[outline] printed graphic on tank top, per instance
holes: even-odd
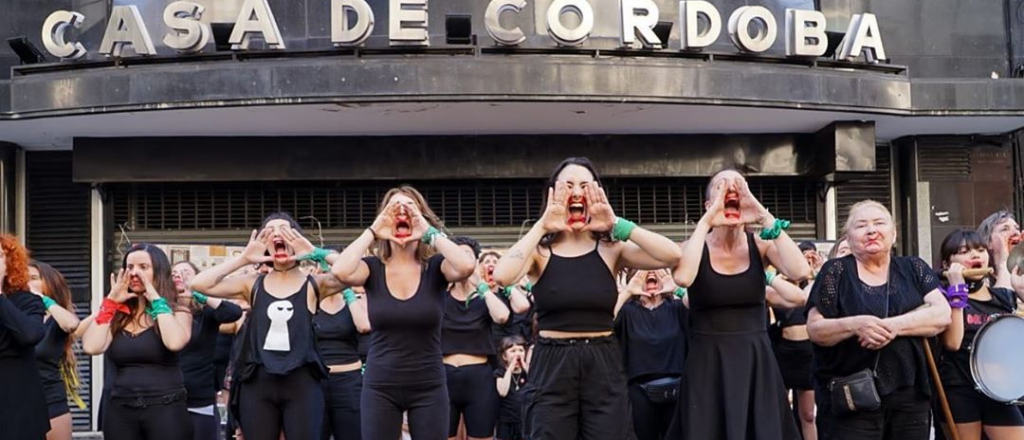
[[[318,365],[320,370],[325,370],[316,346],[312,316],[307,305],[310,288],[316,296],[320,296],[313,278],[309,276],[298,290],[285,298],[278,298],[270,294],[265,287],[265,275],[260,275],[254,286],[252,313],[253,319],[249,343],[252,348],[253,361],[261,365],[265,371],[274,374],[284,375],[304,365],[311,364]]]
[[[267,318],[270,319],[270,326],[262,349],[269,351],[290,351],[291,348],[288,327],[288,323],[294,314],[294,307],[290,301],[286,300],[281,300],[271,303],[267,308]]]
[[[592,251],[576,257],[565,257],[557,255],[550,247],[551,255],[543,273],[533,289],[534,302],[540,330],[547,330],[577,332],[590,332],[609,331],[613,329],[613,314],[618,295],[617,283],[599,252],[599,240]]]

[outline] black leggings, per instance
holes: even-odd
[[[447,426],[443,421],[448,420],[449,403],[447,387],[444,382],[433,384],[389,385],[364,384],[361,399],[362,440],[395,440],[400,438],[404,412],[408,411],[409,430],[413,440],[447,440]]]
[[[493,437],[500,403],[493,371],[488,363],[458,367],[446,365],[447,385],[450,404],[449,415],[448,436],[453,438],[457,435],[460,418],[465,415],[466,432],[469,437],[480,438],[486,438]]]
[[[239,395],[239,423],[246,440],[278,440],[282,429],[288,439],[320,439],[325,425],[326,401],[325,384],[314,376],[310,368],[300,368],[285,375],[277,375],[266,372],[260,367],[253,377],[241,383],[234,389]]]
[[[191,419],[193,427],[193,440],[219,440],[219,425],[216,416],[207,415],[190,412],[189,415]]]
[[[183,391],[177,400],[169,403],[154,403],[150,400],[144,403],[131,399],[112,398],[104,411],[103,432],[105,440],[192,440],[192,426],[184,396]]]
[[[641,382],[629,384],[629,396],[632,407],[633,426],[638,440],[661,440],[665,438],[676,409],[676,402],[664,403],[655,403],[651,401],[647,394],[640,386]]]
[[[362,373],[358,370],[347,372],[330,374],[328,385],[328,429],[324,431],[323,439],[327,440],[333,433],[333,440],[360,440],[361,436],[360,419],[360,402],[362,386]]]

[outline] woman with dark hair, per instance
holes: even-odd
[[[2,233],[0,237],[0,316],[0,396],[0,440],[43,440],[50,428],[47,405],[40,376],[35,360],[35,346],[45,337],[46,329],[43,319],[46,308],[41,299],[29,292],[29,276],[27,252],[16,237]]]
[[[288,439],[320,439],[325,426],[326,402],[325,383],[328,373],[318,350],[313,322],[320,300],[342,292],[344,287],[331,275],[310,276],[301,270],[300,262],[309,258],[328,265],[338,255],[314,247],[302,234],[301,228],[289,214],[279,212],[268,215],[257,230],[252,231],[249,242],[242,254],[196,275],[192,282],[192,289],[210,297],[241,299],[252,306],[240,337],[239,350],[232,374],[231,405],[246,440],[277,440],[282,430]],[[251,264],[272,263],[272,270],[267,274],[231,275]]]
[[[502,367],[494,371],[497,392],[500,397],[500,412],[499,412],[495,438],[499,440],[521,440],[525,438],[523,434],[522,415],[524,400],[528,383],[529,365],[526,354],[528,344],[524,338],[518,335],[512,335],[503,339],[500,346],[500,359]]]
[[[332,268],[332,273],[344,283],[365,288],[369,321],[373,329],[361,399],[361,425],[363,440],[393,440],[399,438],[404,412],[408,412],[409,430],[414,440],[441,440],[447,438],[447,423],[449,412],[449,401],[441,343],[441,331],[448,285],[469,278],[476,266],[474,256],[458,246],[442,232],[443,225],[418,191],[408,185],[390,189],[382,198],[377,218],[355,241],[344,250]],[[374,256],[362,257],[374,246]]]
[[[493,275],[499,285],[512,286],[527,275],[536,282],[532,289],[540,333],[532,360],[531,379],[537,390],[527,405],[527,417],[533,420],[528,437],[537,440],[562,439],[598,439],[620,440],[632,437],[632,423],[624,423],[623,416],[628,418],[629,404],[621,354],[613,334],[613,322],[618,290],[614,274],[623,268],[654,269],[675,266],[680,256],[680,249],[668,239],[615,216],[592,163],[587,158],[568,158],[558,165],[550,177],[541,218],[501,259]]]
[[[178,352],[185,348],[191,338],[191,312],[178,304],[178,293],[172,280],[170,263],[162,250],[149,244],[135,244],[126,251],[120,272],[111,275],[111,290],[82,339],[83,351],[91,355],[106,354],[116,370],[110,389],[110,404],[104,411],[103,434],[107,440],[131,439],[188,440],[192,435],[192,427],[187,411],[184,381],[180,370]]]
[[[492,385],[493,371],[488,358],[496,354],[491,338],[491,324],[506,324],[510,313],[509,309],[487,281],[490,277],[486,268],[496,263],[495,253],[481,254],[479,242],[469,237],[455,237],[451,240],[465,252],[482,260],[477,273],[465,280],[453,283],[444,299],[444,316],[442,324],[441,345],[450,404],[448,438],[457,437],[460,420],[464,415],[467,436],[471,439],[493,439],[499,408],[499,398]]]
[[[967,269],[985,268],[989,266],[989,252],[984,239],[976,232],[957,229],[945,238],[940,249],[942,266],[948,273],[948,283],[945,287],[952,309],[951,324],[939,337],[945,350],[939,364],[940,375],[960,439],[981,439],[983,434],[991,440],[1024,439],[1024,418],[1017,408],[991,399],[977,390],[971,372],[970,360],[973,340],[982,326],[995,316],[1013,313],[1016,307],[1015,294],[1012,290],[989,286],[988,277],[981,275],[967,277],[963,272]]]
[[[896,226],[888,209],[877,202],[866,200],[852,206],[845,227],[852,255],[826,262],[813,285],[808,302],[807,331],[814,345],[814,364],[815,394],[818,406],[818,433],[823,438],[844,440],[879,439],[923,440],[929,438],[931,423],[930,399],[931,386],[922,338],[934,336],[942,332],[950,322],[950,307],[939,287],[939,278],[921,258],[892,256],[892,249],[896,239]],[[875,396],[881,400],[875,405],[862,406],[864,401],[875,400]],[[847,383],[863,383],[863,387],[847,387]]]
[[[29,287],[32,293],[40,296],[46,309],[44,321],[46,325],[46,337],[36,345],[36,359],[47,403],[51,429],[47,434],[47,440],[70,440],[72,432],[72,422],[68,400],[70,396],[84,409],[84,404],[77,392],[79,384],[76,361],[73,350],[74,335],[80,324],[79,318],[75,315],[70,290],[62,274],[48,264],[33,260],[29,264]]]
[[[199,273],[199,269],[190,261],[179,261],[172,266],[172,278],[182,304],[192,311],[192,329],[190,342],[180,354],[180,363],[187,393],[187,406],[193,426],[193,440],[218,440],[219,423],[215,406],[216,394],[219,388],[216,379],[216,367],[214,360],[220,325],[236,321],[242,317],[242,308],[228,301],[194,292],[190,288],[193,278]]]
[[[667,270],[637,271],[621,292],[615,320],[615,333],[623,350],[623,357],[626,368],[633,424],[638,440],[662,440],[667,433],[676,409],[676,393],[682,373],[687,351],[689,311],[682,299],[685,293],[676,286]]]
[[[680,388],[678,410],[667,439],[704,440],[722,439],[735,440],[792,440],[800,438],[786,398],[785,388],[768,339],[765,318],[766,286],[773,281],[766,278],[765,268],[771,263],[790,280],[804,280],[810,276],[810,269],[799,248],[784,231],[789,223],[773,216],[752,194],[744,176],[733,170],[723,170],[711,176],[705,196],[705,212],[690,238],[682,244],[683,256],[674,270],[674,282],[687,289],[691,314],[691,335],[690,348]],[[747,226],[759,226],[764,229],[757,235],[747,232]],[[780,294],[785,294],[786,289],[775,289]]]

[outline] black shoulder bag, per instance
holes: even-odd
[[[842,416],[860,412],[878,410],[881,406],[881,399],[878,393],[876,381],[876,372],[882,348],[878,349],[873,367],[864,369],[850,375],[834,378],[828,384],[833,415]],[[890,295],[893,281],[893,277],[889,275],[885,296],[885,318],[888,317]],[[890,275],[893,268],[890,264]]]

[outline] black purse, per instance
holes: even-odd
[[[877,410],[881,408],[881,399],[878,393],[876,381],[877,377],[875,373],[877,369],[881,352],[881,348],[877,353],[873,368],[866,368],[850,375],[834,378],[828,384],[833,415],[842,416],[861,412]],[[892,284],[892,277],[890,276],[887,285],[885,296],[885,317],[888,318],[889,300]],[[890,264],[890,274],[893,269]]]
[[[654,403],[674,403],[678,400],[680,377],[666,377],[655,379],[638,385],[646,394],[649,400]]]

